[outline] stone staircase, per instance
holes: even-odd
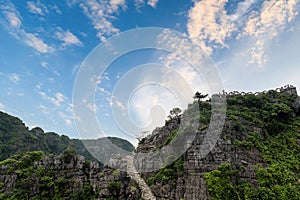
[[[156,200],[156,198],[152,193],[150,188],[147,184],[140,176],[136,170],[136,169],[133,162],[133,156],[126,156],[127,164],[127,172],[129,176],[129,177],[137,182],[141,190],[142,194],[142,199],[147,200]]]

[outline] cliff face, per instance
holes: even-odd
[[[277,199],[296,200],[300,197],[300,101],[295,89],[283,88],[277,91],[273,90],[255,94],[242,94],[238,93],[222,94],[227,97],[226,106],[226,115],[221,133],[212,148],[207,155],[203,156],[206,138],[211,136],[213,130],[208,129],[211,119],[211,101],[201,102],[193,102],[180,116],[176,116],[166,121],[165,126],[155,129],[152,134],[141,140],[134,155],[121,156],[115,155],[111,160],[110,167],[114,165],[115,169],[105,166],[103,170],[99,168],[98,163],[86,160],[69,149],[59,156],[46,155],[41,152],[20,153],[6,160],[0,162],[0,199],[124,199],[176,199],[180,200],[233,199]],[[189,144],[187,150],[169,165],[164,166],[158,170],[153,170],[158,164],[171,158],[172,152],[182,148],[179,144],[169,148],[165,148],[173,141],[184,139],[192,133],[195,137]],[[223,119],[218,115],[212,123],[218,123]],[[150,157],[142,157],[143,153],[148,153]],[[126,172],[116,170],[120,168],[128,171]],[[181,129],[183,122],[186,128]]]
[[[61,156],[47,156],[40,152],[31,152],[18,154],[0,163],[0,199],[6,199],[10,198],[15,199],[100,199],[111,198],[113,199],[117,197],[123,199],[139,199],[140,192],[136,183],[130,179],[127,173],[116,170],[105,168],[101,171],[97,162],[91,162],[67,149]]]
[[[209,109],[210,102],[200,102],[200,117],[192,112],[199,107],[194,101],[185,112],[189,113],[188,123],[192,126],[198,126],[195,138],[187,151],[172,164],[154,172],[142,173],[143,177],[150,186],[157,199],[227,199],[297,199],[300,194],[299,180],[300,139],[299,99],[295,88],[282,88],[277,91],[273,90],[256,94],[235,94],[227,95],[227,113],[222,132],[212,150],[205,157],[201,156],[201,150],[205,137],[209,137],[208,125],[207,120],[211,116],[205,111]],[[179,131],[180,125],[180,119],[176,118],[166,122],[165,126],[157,129],[150,135],[141,141],[136,152],[154,152],[168,144],[169,138],[184,137],[185,131]],[[157,157],[153,156],[153,159],[142,159],[137,156],[136,165],[140,171],[147,170],[154,166],[158,160],[163,160],[164,156]],[[293,192],[288,194],[289,188],[293,188]]]

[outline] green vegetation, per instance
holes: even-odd
[[[178,177],[179,177],[183,176],[184,170],[184,162],[182,158],[180,158],[170,165],[163,168],[157,172],[152,176],[147,179],[147,183],[150,185],[157,184],[155,183],[160,183],[163,185],[167,184],[171,184],[175,189],[176,186]]]
[[[180,108],[173,108],[170,112],[169,116],[167,117],[171,120],[172,119],[178,118],[180,114],[182,111]]]
[[[224,163],[219,166],[218,169],[204,174],[204,175],[206,179],[208,189],[214,200],[215,199],[225,199],[236,200],[247,199],[247,200],[254,199],[258,199],[253,194],[255,190],[254,189],[253,187],[246,183],[240,180],[236,180],[238,170],[233,170],[229,168],[231,167],[230,163]],[[235,180],[235,184],[234,185],[233,180]]]
[[[250,150],[255,147],[260,150],[262,156],[268,164],[267,167],[258,167],[256,171],[258,185],[255,187],[238,179],[237,171],[230,169],[230,164],[228,163],[221,165],[218,170],[211,171],[205,174],[208,187],[213,199],[234,199],[291,200],[299,199],[300,195],[300,147],[299,143],[300,139],[300,118],[299,114],[292,106],[296,96],[271,91],[265,94],[256,96],[254,95],[249,95],[232,97],[227,99],[228,108],[227,112],[235,130],[243,132],[247,131],[244,127],[253,126],[262,129],[263,136],[255,132],[246,132],[249,138],[244,141],[234,141],[234,145],[244,147]]]
[[[119,194],[121,189],[121,183],[117,181],[113,181],[111,182],[110,182],[107,188],[111,195],[115,196],[113,197],[118,197]]]
[[[87,159],[93,161],[97,161],[88,151],[83,144],[81,140],[75,139],[71,139],[64,135],[59,135],[53,132],[45,133],[42,128],[37,127],[29,130],[21,120],[15,117],[9,115],[0,111],[0,161],[8,158],[18,153],[30,151],[42,151],[46,154],[60,154],[64,152],[68,148],[75,149],[78,154],[83,156]],[[130,152],[134,152],[134,146],[129,142],[125,140],[119,138],[113,137],[107,137],[111,142],[122,149]]]
[[[135,149],[135,148],[131,143],[126,140],[120,138],[114,137],[107,137],[113,144],[124,150],[129,152],[133,152]]]
[[[43,199],[96,199],[96,195],[92,188],[91,183],[87,181],[83,183],[83,188],[79,189],[79,185],[78,180],[74,179],[67,179],[64,177],[57,177],[55,172],[53,168],[49,168],[47,169],[43,166],[36,168],[34,163],[41,160],[45,157],[44,153],[40,151],[35,152],[26,152],[14,155],[12,158],[5,160],[0,163],[0,168],[4,165],[10,169],[7,173],[12,174],[16,174],[17,176],[15,188],[12,194],[5,193],[0,193],[0,199],[16,200],[19,199],[35,199],[33,200]],[[70,156],[74,156],[74,151],[69,149],[65,151],[65,155],[61,158],[66,159],[70,159]],[[74,191],[69,189],[73,187],[78,189]],[[3,184],[0,184],[0,190],[2,186],[3,188]]]
[[[227,99],[227,127],[223,133],[226,138],[232,141],[233,147],[249,151],[256,149],[260,151],[262,157],[265,161],[265,165],[257,165],[256,170],[257,184],[250,183],[239,177],[239,170],[244,167],[239,164],[226,162],[222,164],[215,170],[203,174],[206,180],[208,190],[213,199],[232,200],[256,199],[269,200],[297,200],[300,196],[300,112],[293,106],[297,96],[270,91],[265,94],[255,95],[249,94],[242,96],[232,96]],[[0,112],[0,168],[5,165],[7,174],[17,174],[16,187],[12,194],[0,193],[0,199],[95,199],[96,195],[90,182],[85,182],[79,190],[70,190],[71,186],[80,186],[78,180],[66,177],[57,177],[55,169],[42,166],[36,167],[34,163],[41,160],[51,153],[56,154],[61,154],[66,163],[70,162],[76,153],[83,155],[89,159],[93,160],[80,140],[72,140],[65,136],[60,136],[54,133],[46,133],[40,128],[28,130],[20,120]],[[173,163],[154,173],[148,174],[147,183],[152,186],[162,186],[169,185],[176,189],[177,179],[184,176],[184,161],[181,157]],[[199,101],[191,104],[183,114],[189,117],[189,123],[193,125],[199,124],[198,131],[204,131],[209,125],[211,114],[211,106],[210,101],[202,102],[203,96],[198,96]],[[160,148],[171,143],[175,138],[182,142],[181,137],[185,137],[185,133],[193,131],[192,127],[187,127],[183,130],[166,130],[169,135],[165,136]],[[122,186],[120,181],[112,181],[107,188],[113,199],[117,199],[121,192]],[[133,146],[126,140],[110,137],[111,142],[128,151],[134,151]],[[176,108],[170,112],[170,120],[177,119],[182,111]],[[83,167],[84,173],[89,174],[90,161],[86,161]],[[39,193],[32,193],[31,189],[34,184],[38,189]],[[117,175],[121,172],[115,169],[111,175]],[[234,134],[240,136],[240,140],[232,138]],[[0,182],[0,191],[5,185]],[[169,155],[170,160],[173,155]]]

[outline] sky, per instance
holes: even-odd
[[[291,84],[300,88],[300,58],[300,33],[299,0],[183,0],[48,0],[28,1],[10,0],[0,0],[0,110],[21,118],[29,128],[38,127],[74,138],[86,138],[106,136],[115,136],[125,138],[136,144],[135,138],[142,132],[149,131],[163,124],[170,109],[177,107],[185,108],[193,100],[191,95],[197,90],[212,94],[205,77],[198,73],[189,62],[175,55],[183,54],[192,45],[199,47],[205,52],[206,57],[216,68],[224,89],[228,91],[261,91]],[[122,55],[111,63],[101,75],[95,74],[97,85],[94,94],[94,104],[85,101],[86,108],[94,112],[102,132],[90,135],[78,132],[76,121],[81,117],[73,114],[74,102],[73,95],[75,82],[81,71],[84,62],[95,48],[105,45],[110,38],[131,30],[138,30],[146,27],[158,27],[179,32],[190,41],[189,46],[169,36],[167,31],[164,36],[169,46],[178,46],[172,53],[157,49],[140,49]],[[124,123],[130,123],[139,128],[126,130]],[[119,116],[127,116],[128,122]],[[128,45],[137,41],[126,41]]]

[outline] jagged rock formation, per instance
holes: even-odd
[[[138,185],[141,190],[142,195],[142,199],[147,200],[156,200],[155,196],[152,193],[150,188],[147,184],[140,176],[136,170],[134,164],[133,159],[135,158],[132,156],[126,156],[127,166],[127,172],[130,178],[136,181]]]
[[[182,115],[166,121],[165,126],[155,129],[152,134],[141,140],[134,155],[113,155],[109,164],[102,171],[97,163],[87,161],[81,156],[77,156],[69,150],[59,156],[51,156],[36,152],[22,153],[4,161],[0,162],[0,199],[16,198],[27,199],[59,198],[72,199],[162,199],[190,200],[227,199],[289,199],[296,200],[300,197],[300,100],[294,87],[286,87],[280,89],[254,94],[235,94],[228,97],[226,104],[227,108],[225,122],[221,134],[217,138],[211,138],[214,130],[208,129],[210,123],[216,124],[221,123],[223,109],[217,109],[220,114],[215,115],[211,123],[211,112],[212,100],[191,103]],[[172,142],[177,140],[184,141],[189,135],[194,135],[193,140],[187,140],[189,144],[183,146],[188,148],[174,162],[155,171],[158,165],[173,157],[172,152],[182,148],[179,144],[169,148],[164,148]],[[216,139],[211,146],[205,143],[205,138]],[[217,103],[222,101],[219,95],[213,95]],[[207,148],[211,148],[208,154],[203,153]],[[151,155],[145,158],[142,153]]]
[[[130,200],[139,199],[141,195],[139,187],[135,180],[130,178],[127,173],[106,167],[101,171],[97,162],[86,161],[84,157],[67,151],[59,156],[46,156],[41,152],[34,152],[22,153],[0,163],[0,199],[14,198],[21,199],[102,199],[126,199]]]
[[[222,164],[227,163],[231,164],[229,170],[236,172],[229,184],[237,185],[247,183],[252,190],[257,192],[252,192],[253,198],[262,198],[263,192],[260,193],[263,183],[260,173],[258,178],[258,169],[270,169],[270,161],[266,158],[271,156],[269,150],[265,152],[264,148],[270,148],[268,142],[263,144],[263,140],[272,140],[273,135],[287,130],[283,123],[289,124],[298,123],[293,121],[298,120],[299,112],[299,98],[295,87],[290,86],[279,88],[278,91],[273,90],[255,94],[249,94],[231,93],[227,95],[227,117],[221,134],[213,149],[204,158],[201,154],[201,147],[205,138],[211,134],[205,127],[206,123],[200,118],[198,126],[203,128],[198,129],[195,134],[196,136],[190,147],[178,160],[183,160],[183,174],[176,168],[176,164],[170,167],[166,167],[157,172],[142,173],[142,177],[149,183],[153,193],[157,199],[173,199],[204,200],[213,198],[220,199],[226,199],[227,197],[217,198],[213,195],[215,191],[207,185],[208,173],[216,171]],[[154,130],[153,133],[142,140],[137,148],[137,152],[148,153],[155,152],[163,147],[170,138],[179,128],[180,119],[173,119],[166,122],[165,126]],[[142,159],[137,156],[136,167],[141,171],[145,171],[154,166],[156,162],[163,159],[163,157],[153,157],[153,159]],[[191,111],[190,126],[196,126],[193,122],[195,117]],[[188,111],[195,109],[196,105],[189,105]],[[299,143],[297,149],[297,151],[294,155],[299,157]],[[299,169],[293,178],[298,180]],[[295,130],[300,130],[300,127],[294,126]],[[295,160],[294,167],[299,163]],[[209,102],[203,102],[203,105],[211,103]],[[291,129],[292,134],[298,134]],[[271,161],[277,164],[277,159]],[[300,192],[299,186],[295,191]],[[298,168],[290,168],[291,171]],[[202,105],[201,109],[206,110]],[[167,175],[173,178],[166,178]],[[295,195],[288,198],[295,198]],[[234,193],[232,197],[234,200]],[[292,184],[298,184],[294,182]]]

